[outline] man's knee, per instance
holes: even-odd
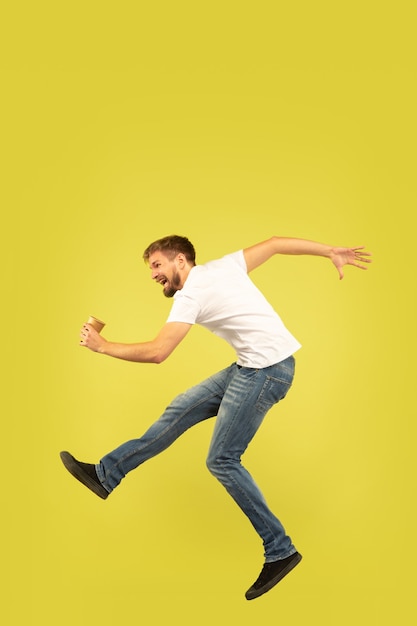
[[[211,474],[220,479],[226,475],[232,469],[234,465],[239,464],[240,460],[236,459],[232,456],[218,453],[209,453],[209,454],[206,460],[206,465]]]
[[[209,453],[206,460],[206,465],[210,473],[216,477],[218,477],[221,473],[222,468],[223,464],[220,455]]]

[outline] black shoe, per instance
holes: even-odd
[[[302,555],[297,552],[284,559],[269,563],[265,563],[259,577],[246,593],[245,596],[247,600],[255,599],[268,591],[278,583],[285,576],[302,560]]]
[[[62,461],[67,470],[77,479],[102,499],[106,499],[108,497],[109,493],[102,485],[97,475],[94,464],[89,464],[78,461],[67,451],[62,451],[60,455]]]

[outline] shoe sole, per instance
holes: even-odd
[[[253,590],[248,590],[245,595],[247,600],[251,600],[256,598],[262,595],[267,592],[275,586],[279,582],[293,569],[299,564],[302,559],[302,555],[298,553],[294,553],[294,559],[290,561],[284,569],[280,572],[265,585],[259,589]]]
[[[67,451],[60,452],[60,457],[65,467],[69,472],[73,476],[81,483],[88,488],[98,496],[103,499],[107,498],[109,494],[102,486],[97,484],[79,465],[75,458]]]

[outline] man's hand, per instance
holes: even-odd
[[[95,329],[91,324],[85,323],[82,327],[80,334],[80,345],[86,347],[95,352],[99,352],[102,347],[106,342],[106,341]]]
[[[370,254],[363,249],[365,247],[361,246],[361,247],[346,248],[340,247],[332,248],[330,255],[330,259],[335,266],[339,274],[340,279],[344,278],[343,267],[346,265],[351,265],[364,270],[368,269],[362,263],[371,263]]]
[[[92,351],[128,361],[147,363],[160,363],[164,361],[184,338],[193,324],[178,322],[167,322],[153,340],[145,342],[128,344],[109,341],[103,338],[94,328],[91,324],[85,323],[80,332],[80,345],[88,348]]]

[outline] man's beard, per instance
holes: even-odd
[[[180,286],[181,281],[180,276],[178,272],[176,272],[172,277],[172,278],[169,282],[168,287],[166,290],[164,286],[163,292],[164,294],[167,298],[172,298],[178,290]]]

